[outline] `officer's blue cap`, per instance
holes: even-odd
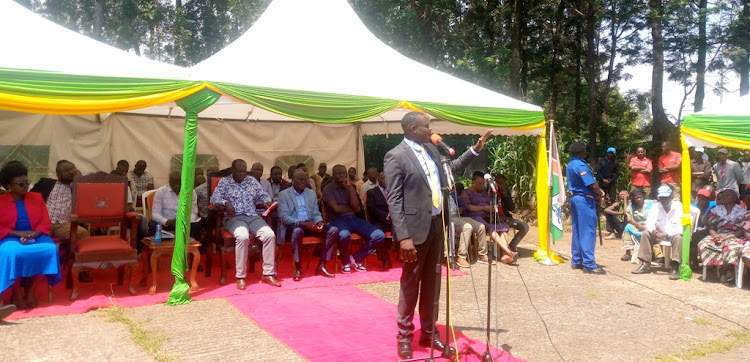
[[[607,153],[616,153],[616,149],[614,147],[610,147],[607,149]]]

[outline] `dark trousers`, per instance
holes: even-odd
[[[515,235],[509,244],[509,249],[514,252],[517,251],[517,246],[523,238],[528,232],[529,228],[528,224],[516,219],[509,218],[505,221],[509,227],[516,229]]]
[[[332,260],[334,248],[338,239],[339,229],[326,223],[323,230],[319,232],[309,230],[299,226],[295,226],[291,227],[291,241],[293,253],[293,259],[296,263],[300,262],[300,250],[302,246],[302,240],[304,236],[320,236],[325,237],[325,240],[321,254],[321,264],[324,264],[325,261]]]
[[[628,224],[619,219],[616,215],[607,214],[605,213],[606,226],[606,230],[610,232],[615,234],[616,238],[621,238],[625,227]]]
[[[616,189],[616,185],[614,182],[609,184],[608,186],[604,186],[603,182],[599,182],[600,187],[605,193],[609,198],[610,202],[614,202],[617,200],[616,195],[617,190]]]
[[[397,341],[402,342],[412,342],[414,329],[413,320],[418,298],[422,336],[428,336],[432,333],[432,329],[435,322],[434,303],[435,299],[439,297],[440,290],[435,290],[436,282],[440,276],[435,267],[440,265],[440,259],[443,254],[443,241],[444,235],[441,214],[431,220],[430,230],[424,243],[415,246],[417,251],[417,262],[403,263],[400,285],[397,322],[398,328]]]
[[[387,261],[385,260],[390,258],[390,253],[395,235],[392,233],[391,238],[386,238],[382,245],[377,248],[377,253],[378,259],[382,262]],[[374,226],[379,229],[385,233],[392,232],[392,226],[391,224],[373,223]]]

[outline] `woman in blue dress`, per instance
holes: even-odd
[[[61,281],[58,251],[56,245],[49,236],[50,228],[50,221],[47,209],[40,193],[28,192],[29,184],[26,167],[18,161],[12,161],[0,168],[0,182],[7,191],[0,196],[0,293],[13,286],[13,302],[19,308],[32,308],[38,305],[33,291],[39,275],[45,275],[51,287]],[[30,278],[21,283],[21,278]]]

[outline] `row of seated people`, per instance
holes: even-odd
[[[472,184],[470,188],[464,190],[463,185],[456,184],[456,192],[451,194],[450,205],[451,221],[459,235],[457,255],[457,264],[461,267],[469,267],[468,256],[468,245],[473,235],[477,243],[477,262],[484,264],[489,263],[487,237],[500,248],[500,252],[495,254],[496,258],[502,262],[508,264],[515,262],[518,254],[517,246],[529,230],[529,225],[511,216],[515,206],[504,175],[498,173],[494,178],[496,191],[494,203],[492,197],[488,191],[484,173],[476,170],[472,175]],[[505,235],[511,228],[516,230],[512,239],[509,243]],[[493,206],[497,204],[497,210]]]
[[[629,194],[625,191],[619,192],[619,200],[608,207],[605,211],[608,222],[614,226],[615,233],[622,235],[625,251],[622,260],[640,264],[633,274],[651,273],[652,268],[664,264],[670,267],[670,279],[679,279],[679,269],[682,259],[683,226],[681,221],[682,215],[682,204],[674,199],[671,188],[662,185],[658,190],[657,200],[646,200],[644,193],[636,189]],[[688,259],[692,268],[715,266],[722,282],[733,282],[739,259],[750,262],[750,191],[746,191],[740,199],[738,192],[729,188],[721,190],[716,194],[712,186],[708,185],[698,191],[696,198],[691,205],[694,226],[691,236],[691,254]],[[670,245],[671,257],[669,261],[665,261],[662,245]],[[617,216],[624,216],[624,220],[620,220]]]
[[[295,266],[293,280],[301,280],[302,272],[299,251],[303,236],[314,234],[326,237],[316,273],[328,277],[335,277],[326,267],[326,262],[332,260],[334,248],[338,246],[342,262],[342,273],[349,273],[353,270],[366,271],[362,261],[385,242],[385,232],[355,215],[362,210],[362,205],[354,187],[349,181],[346,168],[337,164],[333,169],[333,181],[327,184],[321,192],[322,200],[329,222],[325,223],[319,205],[317,194],[311,186],[310,176],[301,167],[293,172],[291,185],[278,192],[278,235],[259,214],[258,205],[265,209],[271,207],[274,193],[265,191],[256,173],[248,172],[246,161],[234,160],[230,169],[230,174],[221,178],[210,197],[210,204],[223,210],[223,228],[233,235],[235,240],[236,276],[238,289],[244,289],[246,284],[248,252],[251,234],[262,243],[263,273],[262,282],[274,286],[279,286],[276,268],[276,247],[285,243],[287,233],[291,239]],[[353,233],[361,236],[365,241],[356,253],[349,255],[349,248]]]

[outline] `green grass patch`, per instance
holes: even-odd
[[[131,338],[137,345],[153,355],[156,360],[162,362],[172,362],[176,357],[161,350],[162,344],[170,338],[163,334],[158,334],[149,330],[145,327],[143,322],[135,321],[126,316],[122,307],[118,306],[112,306],[102,310],[109,323],[122,323],[127,327],[131,335]]]
[[[706,341],[697,344],[683,352],[661,356],[653,361],[655,362],[675,362],[689,360],[695,360],[709,355],[725,353],[743,345],[750,343],[750,330],[741,330],[727,333],[726,338]],[[696,318],[695,322],[700,324]],[[708,321],[713,326],[713,322]]]
[[[709,326],[713,326],[717,325],[713,322],[707,319],[700,318],[696,318],[692,320],[699,325]]]

